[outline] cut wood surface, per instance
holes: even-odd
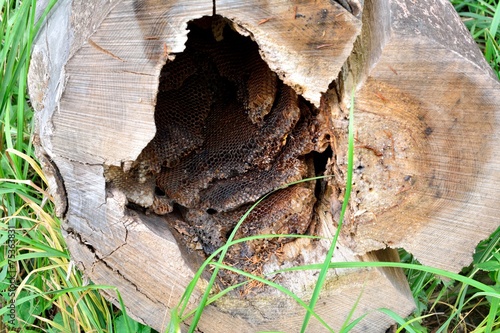
[[[322,126],[329,129],[328,150],[315,151],[315,164],[332,177],[319,183],[309,233],[331,238],[336,230],[345,187],[347,152],[347,117],[351,92],[355,87],[355,175],[350,204],[333,261],[399,261],[396,248],[404,248],[426,265],[457,271],[470,263],[475,246],[499,226],[500,172],[498,165],[500,86],[449,1],[367,1],[363,5],[355,1],[312,1],[216,1],[216,13],[227,19],[234,30],[256,42],[261,57],[282,82],[296,90],[323,119]],[[179,214],[158,215],[136,205],[128,193],[105,177],[106,170],[117,167],[126,177],[156,134],[155,114],[161,69],[185,51],[189,22],[214,13],[213,1],[59,1],[34,44],[29,76],[29,92],[37,114],[36,142],[39,159],[50,183],[71,255],[76,264],[94,283],[118,286],[130,315],[160,331],[166,328],[170,314],[203,258],[202,250],[188,247],[180,226],[187,224]],[[389,308],[404,317],[414,309],[413,298],[401,269],[366,268],[353,270],[332,269],[315,310],[335,331],[339,329],[355,306],[353,318],[369,313],[352,332],[384,332],[393,322],[375,309]],[[207,308],[198,329],[203,332],[255,332],[261,330],[299,331],[305,310],[293,300],[272,289],[259,286],[245,295],[229,294]],[[270,260],[261,268],[266,272],[290,266],[322,262],[332,241],[300,239],[283,244],[278,260]],[[317,271],[302,271],[278,275],[277,281],[307,301],[314,288]],[[189,306],[195,306],[206,283],[200,282]],[[315,320],[311,321],[308,332],[327,331]],[[282,146],[293,139],[285,135]],[[114,293],[106,295],[117,304]]]
[[[364,17],[365,34],[361,37],[353,53],[363,55],[365,46],[375,51],[365,58],[348,62],[360,89],[356,96],[357,168],[362,170],[355,179],[356,197],[351,201],[356,217],[354,223],[346,228],[345,235],[350,235],[350,247],[359,253],[386,247],[405,248],[424,264],[457,272],[471,262],[475,246],[499,226],[497,201],[500,176],[497,165],[498,157],[499,83],[457,15],[447,2],[434,1],[412,4],[396,1],[387,6],[385,2],[368,3],[370,15]],[[378,45],[372,45],[374,38],[368,35],[375,35],[380,40]],[[385,15],[389,9],[391,16]]]

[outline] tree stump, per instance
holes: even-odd
[[[471,262],[475,246],[499,226],[500,174],[498,165],[500,85],[448,0],[404,1],[243,1],[222,0],[170,1],[96,1],[60,1],[47,20],[34,45],[29,76],[29,89],[37,120],[35,139],[39,159],[50,184],[72,259],[94,283],[118,286],[130,315],[160,331],[169,321],[169,309],[175,306],[201,261],[225,240],[240,215],[262,195],[291,181],[322,174],[332,177],[283,189],[264,201],[237,236],[271,233],[298,233],[332,237],[337,227],[346,182],[347,120],[351,92],[355,89],[355,117],[356,139],[353,192],[334,258],[336,262],[385,260],[398,261],[397,248],[404,248],[426,265],[457,271]],[[415,306],[402,270],[366,268],[330,271],[316,311],[336,331],[355,307],[353,319],[368,313],[353,332],[384,332],[392,320],[375,309],[388,308],[407,317]],[[305,312],[297,303],[276,291],[262,286],[228,294],[206,309],[198,328],[203,332],[276,330],[298,332]],[[236,267],[259,273],[297,265],[322,262],[331,241],[300,238],[295,240],[253,241],[235,248],[228,259]],[[302,271],[276,275],[275,280],[307,301],[315,285],[317,271]],[[310,332],[326,331],[315,319],[309,325]],[[194,307],[204,288],[200,283],[190,304]],[[221,278],[221,285],[240,279],[228,273]],[[116,303],[116,295],[106,295]]]

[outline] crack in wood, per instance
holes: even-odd
[[[99,51],[113,58],[114,59],[124,62],[126,61],[116,55],[100,46],[91,39],[90,38],[87,40],[90,45]]]

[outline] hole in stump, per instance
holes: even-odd
[[[188,23],[188,38],[183,52],[176,55],[175,60],[167,62],[161,71],[155,113],[156,134],[135,163],[137,170],[131,170],[130,174],[139,173],[143,184],[155,184],[153,194],[173,204],[173,214],[180,215],[186,224],[184,240],[188,249],[192,238],[196,238],[207,253],[219,248],[221,240],[226,239],[244,212],[263,195],[290,182],[323,174],[328,160],[334,154],[329,146],[323,153],[318,153],[313,143],[322,125],[318,123],[321,111],[315,108],[279,79],[260,56],[259,47],[251,38],[239,35],[228,20],[217,15],[194,20]],[[304,183],[283,189],[261,202],[241,230],[256,236],[260,233],[279,233],[282,229],[305,234],[312,219],[314,203],[322,191],[316,184]],[[263,243],[258,262],[265,263],[267,256],[277,252],[279,240]],[[244,255],[236,248],[228,252],[227,262],[245,269],[247,265],[239,260]],[[132,198],[137,192],[137,184],[130,184],[127,196],[130,202],[143,202]],[[129,175],[126,182],[135,179]],[[323,138],[330,139],[328,133]]]

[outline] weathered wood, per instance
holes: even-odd
[[[351,88],[356,83],[356,123],[357,135],[355,188],[348,217],[334,261],[398,260],[394,247],[404,247],[428,265],[456,270],[469,263],[473,247],[498,225],[496,202],[499,198],[497,163],[498,126],[499,86],[451,6],[445,0],[418,4],[395,1],[366,2],[364,9],[352,0],[353,14],[329,0],[292,3],[288,1],[240,1],[217,1],[217,13],[235,22],[240,33],[251,36],[259,46],[263,58],[282,80],[311,102],[330,109],[332,126],[339,134],[331,141],[334,157],[326,169],[335,175],[315,211],[319,234],[331,237],[335,231],[345,180],[346,116]],[[175,217],[148,215],[127,208],[126,195],[105,185],[104,166],[128,166],[155,135],[154,111],[161,67],[185,48],[187,21],[214,13],[211,0],[168,2],[127,0],[114,3],[60,1],[35,43],[29,77],[30,96],[37,113],[38,154],[51,183],[72,258],[93,282],[118,286],[131,315],[161,331],[169,321],[169,309],[177,303],[199,262],[181,247],[167,226]],[[332,270],[316,311],[337,331],[361,294],[353,319],[377,308],[391,308],[404,317],[415,306],[401,270],[377,269],[338,270]],[[273,330],[298,331],[305,311],[290,299],[270,289],[255,290],[244,298],[229,295],[207,309],[199,328],[204,332]],[[283,246],[291,266],[300,252],[302,264],[322,262],[330,241],[299,240]],[[316,280],[315,272],[298,272],[281,276],[280,282],[307,301]],[[374,310],[353,331],[383,332],[392,322],[384,315]],[[321,333],[321,326],[313,320],[309,330]],[[203,290],[200,282],[191,307]],[[450,36],[456,36],[457,30],[462,33],[454,44]]]
[[[258,43],[262,55],[272,70],[277,73],[282,80],[309,101],[319,107],[321,94],[337,76],[346,59],[351,52],[353,43],[360,31],[360,19],[340,6],[326,1],[298,3],[295,5],[282,1],[271,2],[265,1],[243,2],[235,0],[217,1],[217,13],[228,18],[240,26],[239,32],[246,35],[250,31],[253,38]]]
[[[353,82],[359,82],[356,97],[356,121],[357,139],[355,193],[351,206],[352,212],[351,223],[344,229],[348,244],[357,253],[388,247],[406,249],[424,264],[457,272],[472,261],[472,255],[478,242],[488,236],[499,226],[498,192],[499,180],[498,163],[500,86],[493,72],[484,59],[479,49],[449,2],[445,1],[408,2],[402,1],[384,2],[373,1],[366,4],[362,34],[348,63],[351,75],[345,83],[346,89],[350,91]]]

